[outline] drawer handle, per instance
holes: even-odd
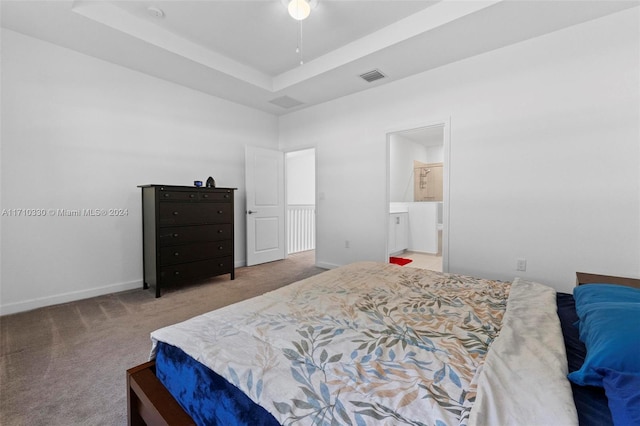
[[[208,194],[204,194],[203,197],[204,198],[208,198]]]
[[[223,246],[219,246],[219,250],[223,250],[225,248]]]
[[[190,198],[194,198],[196,196],[194,194],[190,194],[189,196]]]
[[[180,235],[178,233],[174,233],[172,236],[175,238],[176,238]]]
[[[177,256],[175,257],[179,256],[179,252],[175,252],[174,255],[175,256]]]
[[[174,275],[178,276],[176,275],[180,275],[180,272],[179,271],[175,271],[174,274]]]
[[[168,198],[170,195],[171,194],[165,193],[162,195],[166,198]]]
[[[220,210],[219,209],[218,214],[222,214],[223,212],[224,211]]]
[[[224,230],[220,229],[218,231],[219,234],[223,233],[223,231]]]
[[[226,195],[225,193],[224,198],[228,198],[227,199],[231,197],[227,194]]]
[[[173,214],[175,216],[176,216],[180,213],[178,211],[174,211]]]
[[[219,267],[223,267],[225,265],[223,263],[219,263]]]

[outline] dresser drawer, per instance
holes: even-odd
[[[208,278],[213,276],[231,272],[233,269],[233,260],[232,256],[228,256],[221,258],[194,262],[164,267],[160,268],[160,281],[166,283],[186,281]]]
[[[159,191],[159,200],[185,201],[189,200],[190,201],[197,201],[200,194],[195,191]]]
[[[159,205],[159,226],[173,225],[233,223],[233,205],[230,203],[189,203],[167,202],[161,202]]]
[[[216,191],[201,189],[197,190],[191,191],[183,191],[161,190],[159,192],[159,200],[163,201],[196,201],[205,202],[209,201],[213,202],[230,201],[233,195],[232,192],[224,190]]]
[[[232,239],[233,231],[233,224],[219,224],[217,225],[203,225],[175,227],[164,227],[159,229],[159,245],[162,247],[181,244],[197,242],[228,240]]]
[[[189,262],[220,257],[231,255],[233,250],[233,242],[230,240],[221,241],[189,244],[185,245],[166,247],[159,250],[161,266],[180,263]]]
[[[199,200],[201,201],[222,202],[226,202],[231,200],[233,193],[225,191],[223,192],[205,192],[199,193]]]

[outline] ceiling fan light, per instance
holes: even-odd
[[[296,20],[304,20],[310,15],[311,7],[307,0],[291,0],[288,5],[288,11],[291,17]]]

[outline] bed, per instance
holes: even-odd
[[[520,279],[502,282],[371,262],[358,262],[294,283],[273,292],[235,304],[153,332],[151,361],[127,371],[129,424],[217,424],[224,425],[353,424],[413,425],[486,424],[611,424],[612,417],[602,385],[577,386],[566,379],[585,365],[586,350],[574,324],[578,319],[574,296],[558,294],[550,287]],[[578,282],[613,282],[597,276],[579,273]],[[615,283],[640,287],[640,280],[629,280]],[[614,384],[619,376],[607,381]]]

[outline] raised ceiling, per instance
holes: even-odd
[[[47,1],[2,0],[0,4],[3,27],[219,97],[278,115],[364,90],[469,57],[638,5],[635,1],[517,0],[365,1],[318,0],[318,5],[301,25],[290,18],[282,0],[245,1],[187,0],[132,1],[68,0]],[[386,77],[369,83],[358,76],[375,69],[380,70]],[[148,12],[150,8],[159,8],[165,16],[159,18]],[[296,48],[300,36],[303,65]]]

